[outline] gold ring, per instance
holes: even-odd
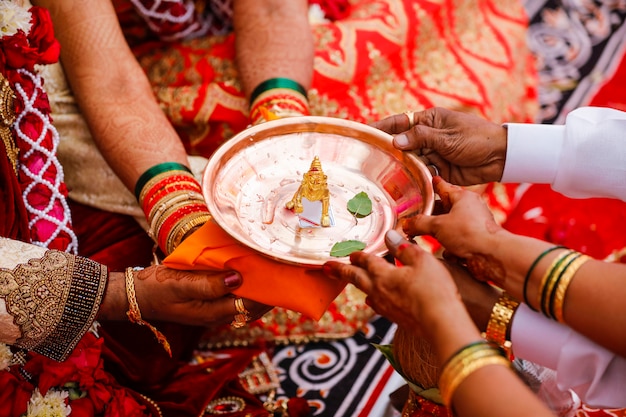
[[[409,128],[407,129],[410,129],[415,126],[414,114],[416,114],[412,111],[408,111],[404,112],[404,114],[408,119],[409,124]]]
[[[240,298],[235,298],[234,303],[237,314],[234,315],[234,319],[230,326],[237,329],[242,327],[246,325],[251,319],[249,311],[246,309],[242,298],[238,297]]]

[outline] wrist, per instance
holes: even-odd
[[[109,272],[107,285],[103,300],[97,314],[97,319],[104,321],[118,321],[127,319],[125,313],[128,309],[128,305],[125,288],[125,278],[123,272]]]

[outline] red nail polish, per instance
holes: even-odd
[[[240,286],[242,281],[240,276],[237,274],[231,274],[233,275],[229,275],[224,278],[224,283],[227,288],[235,288]]]
[[[332,274],[332,270],[330,266],[331,265],[324,264],[322,267],[322,272],[326,275],[331,276]]]
[[[412,245],[409,243],[404,243],[398,246],[398,251],[401,251],[410,246]]]

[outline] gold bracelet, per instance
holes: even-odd
[[[504,349],[510,359],[512,359],[511,351],[510,332],[509,328],[512,317],[519,305],[519,302],[513,299],[504,291],[493,307],[486,330],[486,339],[495,343]]]
[[[141,314],[136,297],[134,281],[134,273],[135,268],[127,267],[125,271],[126,292],[129,304],[129,308],[126,314],[130,322],[136,324],[146,326],[149,328],[166,351],[170,357],[172,356],[170,344],[164,335],[160,331],[150,324],[142,319]]]
[[[445,405],[451,407],[452,398],[459,385],[470,375],[477,370],[489,365],[503,365],[510,368],[510,361],[505,358],[501,350],[495,347],[489,342],[482,341],[470,344],[462,349],[457,353],[444,365],[440,378],[439,385],[440,393]]]
[[[573,262],[564,274],[556,290],[554,306],[555,319],[564,324],[563,310],[564,300],[566,292],[575,274],[582,265],[591,259],[591,258],[585,255],[582,255]]]

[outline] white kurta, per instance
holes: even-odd
[[[550,184],[554,190],[573,198],[608,197],[626,201],[626,113],[614,109],[584,107],[571,112],[563,125],[507,124],[508,138],[506,162],[502,182]],[[514,354],[519,357],[556,370],[558,387],[575,391],[583,401],[591,406],[610,408],[626,407],[626,358],[616,355],[569,328],[532,311],[522,304],[514,316],[511,331]]]

